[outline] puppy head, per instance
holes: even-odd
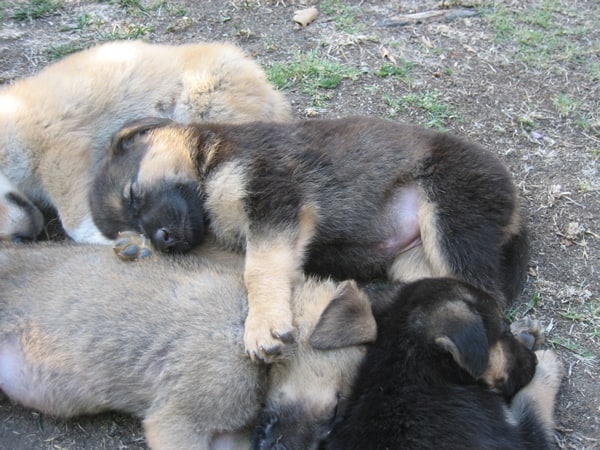
[[[44,219],[43,215],[35,205],[23,194],[0,172],[0,240],[21,241],[29,241],[34,240],[41,231],[44,224]]]
[[[90,195],[91,208],[96,225],[108,237],[114,239],[119,231],[136,230],[148,236],[156,248],[163,251],[183,252],[200,243],[204,236],[203,197],[198,188],[196,173],[191,157],[192,138],[185,128],[167,119],[148,118],[128,124],[113,136],[108,154],[102,163],[94,180]]]
[[[295,306],[302,308],[294,311],[298,328],[298,336],[296,342],[283,359],[270,368],[270,385],[265,408],[255,434],[255,449],[314,449],[332,428],[336,418],[342,411],[365,351],[364,344],[375,341],[376,327],[367,296],[352,282],[346,282],[332,289],[333,282],[319,283],[309,282],[294,295]]]
[[[407,285],[397,300],[408,320],[408,333],[413,335],[413,341],[422,346],[421,359],[414,364],[426,365],[429,372],[437,372],[437,376],[442,379],[460,383],[476,382],[510,397],[531,380],[535,371],[536,361],[535,354],[514,337],[507,322],[502,315],[496,299],[487,293],[459,281],[447,279],[426,279]],[[403,326],[397,322],[396,327]],[[431,356],[428,361],[425,355]],[[426,376],[435,376],[431,373]]]

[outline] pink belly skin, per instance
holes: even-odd
[[[388,208],[384,215],[385,218],[384,227],[387,238],[382,242],[376,244],[375,248],[386,255],[393,256],[403,253],[421,244],[420,227],[418,216],[419,206],[419,191],[415,185],[408,185],[397,189],[394,193],[388,205]]]
[[[25,362],[22,357],[20,347],[13,336],[9,336],[0,341],[0,389],[10,398],[29,407],[35,407],[31,400],[31,393],[28,388],[28,383],[26,379],[25,366]]]

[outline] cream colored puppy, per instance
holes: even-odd
[[[291,108],[284,96],[272,87],[258,64],[233,45],[222,43],[189,44],[176,46],[150,44],[138,41],[108,43],[69,56],[45,69],[35,76],[20,80],[0,91],[0,170],[10,182],[2,181],[3,194],[0,198],[0,240],[34,239],[42,227],[39,213],[14,212],[15,203],[8,200],[4,192],[27,200],[41,208],[54,207],[65,230],[75,242],[108,243],[93,223],[88,204],[88,187],[112,134],[132,119],[153,116],[169,118],[184,122],[208,120],[212,121],[241,122],[259,119],[284,122],[291,118]]]

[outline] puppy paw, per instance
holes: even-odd
[[[512,333],[518,341],[522,343],[526,347],[532,350],[538,347],[544,340],[543,332],[540,327],[539,322],[529,316],[526,316],[513,322],[510,328]]]
[[[296,331],[291,322],[291,318],[286,320],[276,316],[268,317],[261,315],[249,313],[245,323],[244,337],[244,341],[246,352],[254,363],[260,361],[267,363],[272,363],[283,354],[286,344],[294,342]]]
[[[134,231],[124,231],[119,233],[115,242],[113,249],[116,254],[121,260],[128,261],[132,261],[146,258],[152,255],[152,249],[150,241],[143,235]]]

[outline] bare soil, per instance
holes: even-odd
[[[556,448],[600,449],[600,393],[598,357],[600,353],[599,224],[600,211],[598,165],[600,143],[600,6],[596,0],[448,1],[443,5],[430,0],[416,1],[203,1],[181,0],[159,3],[153,0],[89,1],[64,1],[56,9],[21,20],[14,16],[26,6],[53,2],[0,1],[0,84],[38,72],[58,55],[112,38],[139,37],[148,41],[177,43],[218,40],[234,41],[268,69],[277,64],[287,67],[312,51],[322,59],[353,70],[336,86],[311,91],[303,86],[301,76],[290,79],[285,92],[293,102],[295,117],[340,117],[357,114],[387,117],[400,121],[440,127],[475,140],[497,152],[514,174],[530,224],[532,250],[527,288],[510,314],[516,317],[529,313],[541,320],[546,332],[545,346],[556,350],[567,369],[557,406]],[[63,421],[18,407],[0,394],[0,449],[32,448],[53,449],[146,448],[140,425],[136,418],[114,413]],[[322,13],[314,22],[303,28],[293,22],[294,11],[316,4]],[[451,13],[414,21],[398,15],[452,8]],[[392,67],[407,69],[408,73],[392,72]]]

